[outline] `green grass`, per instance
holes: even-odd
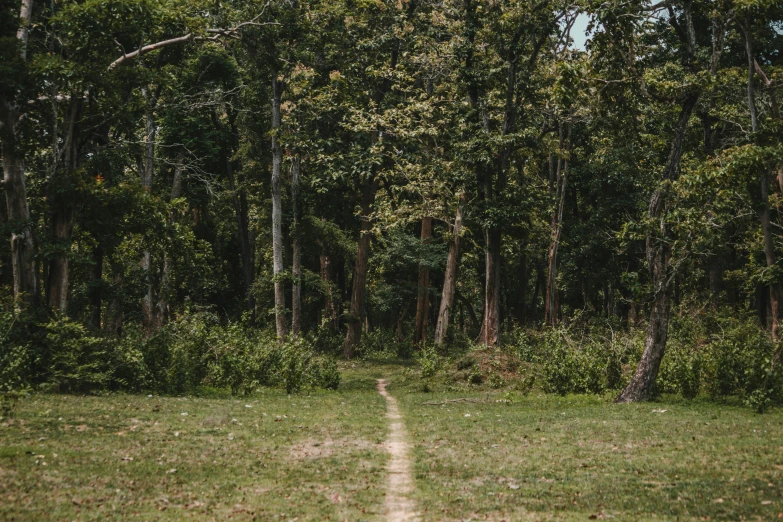
[[[510,404],[504,391],[420,393],[413,386],[390,387],[397,396],[413,441],[418,504],[424,508],[424,520],[583,520],[596,519],[635,520],[770,520],[783,517],[783,462],[783,416],[779,410],[760,416],[749,410],[707,402],[672,399],[637,405],[613,405],[610,397],[533,395],[516,397]],[[430,407],[421,403],[445,400],[470,396],[484,403],[450,403]]]
[[[384,401],[375,390],[374,378],[390,379],[390,390],[399,400],[413,448],[417,504],[424,521],[457,520],[657,520],[776,520],[783,511],[783,410],[759,416],[746,408],[666,397],[659,402],[635,405],[613,405],[610,397],[523,395],[467,386],[449,392],[443,383],[434,384],[435,392],[424,394],[411,366],[377,362],[343,365],[343,382],[337,392],[315,392],[289,396],[273,389],[243,399],[219,396],[188,398],[115,395],[86,397],[38,394],[20,402],[14,419],[0,421],[0,520],[228,520],[382,520],[386,456],[382,443],[387,433]],[[421,403],[467,397],[477,401],[430,406]]]
[[[244,398],[185,398],[120,395],[90,396],[36,395],[20,402],[14,419],[0,421],[0,520],[178,520],[183,519],[292,520],[375,520],[383,505],[383,485],[386,454],[381,444],[387,434],[383,400],[375,390],[374,379],[348,372],[339,392],[317,392],[289,396],[275,389]]]

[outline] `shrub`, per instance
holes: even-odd
[[[309,381],[311,386],[325,389],[336,390],[341,382],[341,377],[338,369],[336,360],[328,356],[316,356],[311,361],[309,373]]]
[[[568,393],[600,393],[606,390],[608,385],[607,370],[612,352],[604,345],[589,339],[587,343],[580,346],[570,337],[570,333],[564,328],[552,328],[544,337],[545,350],[548,355],[547,360],[543,367],[543,387],[545,391],[564,395]]]
[[[779,404],[783,398],[783,384],[780,370],[773,362],[776,348],[767,333],[759,328],[750,318],[736,317],[728,317],[720,321],[721,333],[714,335],[704,354],[703,371],[705,385],[709,394],[714,398],[736,395],[742,397],[749,406],[762,411],[774,404]]]
[[[49,384],[59,391],[89,391],[95,389],[107,388],[112,383],[115,363],[111,347],[105,338],[94,336],[80,323],[75,322],[63,316],[58,316],[42,326],[46,332],[44,343],[45,349],[51,356]]]

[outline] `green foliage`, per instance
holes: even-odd
[[[420,368],[420,376],[422,380],[422,387],[423,391],[431,391],[433,380],[441,367],[441,358],[436,349],[433,345],[424,345],[417,354],[417,358]]]
[[[566,328],[553,328],[546,332],[542,341],[544,351],[546,358],[542,368],[543,378],[542,386],[545,391],[564,395],[568,393],[588,393],[599,394],[616,387],[620,380],[619,371],[621,355],[616,351],[614,344],[605,342],[596,336],[578,340]]]
[[[357,352],[360,357],[366,360],[373,359],[401,358],[405,359],[411,357],[413,349],[411,340],[407,338],[400,340],[395,332],[390,329],[376,329],[370,332],[366,332],[362,337],[360,346]]]

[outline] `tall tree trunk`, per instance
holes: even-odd
[[[319,257],[320,269],[320,275],[324,288],[324,307],[322,319],[322,324],[327,324],[330,330],[335,330],[337,326],[336,322],[337,318],[337,312],[334,299],[333,276],[332,259],[323,243],[321,246],[322,251]]]
[[[450,241],[443,287],[434,340],[435,344],[442,344],[446,341],[454,304],[460,257],[459,247],[462,224],[462,201],[457,208],[454,224],[452,230],[452,237]]]
[[[429,313],[429,267],[420,261],[419,268],[417,290],[417,301],[414,338],[414,345],[418,345],[422,342],[426,340],[427,321]],[[429,245],[431,242],[432,224],[432,217],[426,216],[422,218],[421,227],[421,241],[422,245]]]
[[[93,266],[91,275],[90,296],[90,309],[91,307],[90,323],[93,328],[97,329],[101,329],[103,288],[103,271],[104,251],[103,247],[99,245],[93,250]]]
[[[23,299],[29,304],[36,304],[38,300],[38,281],[35,260],[35,246],[26,191],[24,171],[24,157],[18,146],[18,125],[23,114],[15,100],[11,98],[0,97],[0,146],[2,150],[3,170],[3,180],[8,224],[10,228],[11,268],[13,275],[13,294],[15,299]],[[31,21],[33,0],[22,0],[17,35],[20,57],[24,62],[27,58],[28,29]]]
[[[278,80],[277,75],[273,73],[272,86],[272,178],[271,182],[272,202],[272,232],[275,316],[276,328],[278,340],[282,342],[286,339],[287,331],[285,293],[285,286],[283,278],[284,268],[284,248],[282,228],[282,198],[281,183],[283,154],[280,144],[278,135],[281,129],[280,101],[283,88],[282,81]]]
[[[34,257],[35,253],[32,225],[30,219],[30,214],[26,192],[23,160],[16,149],[15,132],[9,128],[16,125],[16,116],[11,115],[4,124],[2,131],[2,149],[4,178],[3,182],[7,207],[8,224],[11,229],[10,239],[11,253],[11,266],[13,274],[13,296],[18,299],[24,297],[28,304],[36,304],[38,297],[38,281]]]
[[[11,263],[10,249],[1,248],[0,253],[0,288],[4,287],[13,288],[13,273]],[[8,208],[5,199],[4,191],[0,197],[0,233],[2,233],[2,242],[8,241],[8,236],[6,235],[9,231],[8,224]],[[5,243],[6,247],[9,244]]]
[[[361,338],[362,326],[365,318],[366,284],[371,238],[370,232],[371,228],[370,215],[375,199],[378,184],[377,177],[365,183],[362,198],[360,235],[357,247],[357,252],[353,275],[353,280],[349,313],[347,319],[347,331],[344,346],[344,356],[349,359],[353,357]]]
[[[251,324],[255,324],[255,301],[252,290],[255,277],[252,240],[250,234],[248,214],[247,195],[244,187],[237,187],[235,179],[235,166],[231,156],[238,146],[238,131],[232,120],[232,134],[234,143],[233,150],[229,152],[226,162],[226,171],[232,196],[232,200],[237,227],[240,250],[245,295],[246,309],[251,315]]]
[[[761,203],[759,216],[762,230],[765,258],[767,269],[775,268],[775,254],[771,228],[769,201],[769,174],[765,166],[759,174]],[[752,16],[748,13],[744,26],[746,55],[748,63],[747,74],[747,96],[751,119],[751,129],[754,138],[759,129],[757,109],[755,101],[754,75],[755,71],[755,62],[753,54]],[[773,340],[777,340],[779,336],[780,306],[780,285],[776,280],[769,284],[769,292],[771,333]]]
[[[664,353],[667,341],[672,287],[671,280],[670,259],[671,255],[670,240],[666,224],[667,198],[671,183],[678,177],[683,144],[689,121],[701,93],[697,92],[688,96],[682,103],[666,167],[662,176],[661,184],[651,197],[648,214],[650,221],[658,224],[658,230],[649,230],[646,241],[646,254],[654,294],[644,350],[641,359],[631,380],[617,399],[618,403],[635,402],[649,400]]]
[[[300,157],[296,154],[293,159],[291,171],[291,187],[293,219],[292,234],[292,276],[293,280],[292,287],[292,335],[299,336],[301,332],[301,286],[302,282],[301,265],[301,233],[300,229],[301,225],[299,201],[299,197],[301,166]]]
[[[50,258],[47,276],[47,290],[48,306],[63,313],[67,312],[69,281],[69,258],[74,222],[74,208],[73,195],[74,183],[73,176],[80,163],[79,148],[80,123],[83,103],[83,94],[74,92],[71,96],[67,119],[63,128],[64,136],[62,151],[64,154],[62,164],[59,169],[56,163],[59,158],[55,158],[55,179],[50,181],[48,200],[51,206],[50,218],[51,238],[55,254]]]
[[[558,323],[559,306],[556,283],[558,266],[557,261],[558,252],[562,230],[562,223],[567,183],[568,165],[568,158],[558,157],[555,178],[554,192],[555,200],[555,208],[552,215],[550,224],[551,234],[551,240],[548,252],[548,260],[547,281],[545,297],[545,324],[554,326]],[[568,136],[564,136],[561,126],[559,148],[561,154],[565,143],[567,155],[568,143],[570,136],[570,125],[569,127]]]
[[[148,192],[152,192],[153,185],[155,144],[157,129],[155,118],[155,110],[157,102],[156,96],[145,86],[141,90],[146,102],[146,106],[144,118],[145,122],[144,151],[144,156],[142,165],[141,180],[142,185]],[[142,254],[141,267],[146,280],[146,291],[141,303],[144,324],[147,334],[152,333],[158,326],[156,310],[156,300],[152,269],[152,253],[146,249]]]
[[[544,272],[543,263],[538,263],[536,269],[536,280],[534,288],[534,293],[530,305],[531,317],[533,322],[537,324],[539,318],[538,311],[538,300],[541,290],[545,283],[544,280]]]
[[[173,262],[168,252],[164,256],[163,271],[161,277],[161,281],[159,297],[157,305],[157,311],[158,317],[161,323],[166,323],[170,318],[170,304],[169,300],[172,296],[173,290],[172,272]],[[170,196],[170,203],[182,196],[182,176],[184,169],[184,152],[180,151],[177,156]],[[171,208],[168,217],[168,227],[173,227],[176,222],[176,212]]]
[[[51,215],[51,221],[52,239],[56,246],[56,252],[49,263],[47,278],[47,291],[48,307],[66,314],[68,301],[69,275],[69,262],[68,255],[74,224],[73,208],[66,202],[58,202]]]
[[[122,335],[123,319],[123,304],[124,264],[113,259],[110,264],[112,281],[110,298],[107,308],[106,319],[104,322],[104,330],[118,337]]]
[[[486,228],[484,232],[486,245],[485,254],[486,277],[485,282],[485,296],[482,326],[478,342],[487,346],[493,346],[497,344],[499,338],[500,316],[500,271],[501,261],[500,257],[501,233],[497,227]]]
[[[526,251],[527,245],[527,233],[521,242],[520,247],[520,265],[519,269],[520,285],[520,289],[517,298],[517,319],[520,326],[524,326],[527,321],[527,307],[528,273],[528,267]]]
[[[33,4],[33,0],[22,0],[20,12],[20,24],[17,33],[17,38],[20,42],[20,55],[23,60],[26,60],[27,54],[28,35],[29,27],[32,15]]]

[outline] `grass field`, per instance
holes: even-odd
[[[406,368],[392,365],[355,365],[343,367],[343,383],[337,392],[316,392],[290,396],[271,389],[246,398],[218,397],[181,398],[116,395],[83,397],[39,394],[20,402],[15,418],[0,422],[0,520],[181,520],[382,520],[386,455],[383,444],[388,429],[384,401],[375,390],[375,378],[386,377],[399,403],[410,439],[416,483],[415,501],[422,520],[770,520],[783,518],[783,414],[777,410],[760,416],[747,409],[708,402],[667,398],[655,403],[617,406],[607,397],[584,396],[510,395],[503,391],[475,390],[420,392]]]

